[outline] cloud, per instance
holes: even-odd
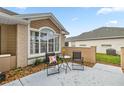
[[[73,19],[72,17],[72,21],[75,21],[79,19],[78,17],[74,17]]]
[[[114,12],[124,12],[124,7],[113,7],[109,8],[102,8],[97,11],[97,15],[103,15]]]
[[[105,26],[117,26],[118,22],[117,20],[111,20],[105,24],[107,25]]]
[[[23,13],[27,8],[28,7],[16,7],[17,11],[19,11]]]
[[[24,10],[28,7],[15,7],[18,9]]]
[[[28,7],[15,7],[17,12],[21,13],[25,13],[25,12],[27,8]]]

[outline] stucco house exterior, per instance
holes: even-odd
[[[38,58],[44,57],[46,52],[49,53],[53,52],[58,53],[62,52],[61,51],[61,49],[64,45],[65,41],[65,35],[67,35],[69,34],[63,26],[52,13],[46,13],[28,14],[18,14],[14,12],[7,10],[3,8],[0,8],[0,71],[5,71],[11,68],[18,67],[23,67],[31,64]]]
[[[106,49],[113,48],[111,49],[115,49],[118,54],[120,54],[121,48],[122,47],[124,47],[124,28],[120,27],[102,27],[98,28],[94,30],[80,34],[80,35],[74,37],[70,37],[66,39],[66,45],[70,47],[85,47],[96,46],[96,49],[97,53],[106,53]]]

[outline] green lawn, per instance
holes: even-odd
[[[111,64],[115,64],[120,65],[120,56],[117,55],[117,56],[108,55],[100,53],[97,53],[96,55],[96,59],[99,63],[100,62]]]

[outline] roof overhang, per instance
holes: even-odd
[[[28,24],[28,21],[24,20],[21,19],[13,16],[7,15],[9,14],[1,13],[0,11],[0,24],[24,24],[24,25]]]
[[[41,14],[32,14],[24,15],[26,14],[22,15],[24,14],[20,15],[14,15],[17,17],[27,20],[31,21],[36,20],[46,19],[50,19],[62,32],[62,34],[69,35],[69,33],[64,27],[57,19],[52,13],[43,13]]]
[[[84,41],[95,40],[99,40],[112,39],[117,39],[124,38],[124,36],[114,36],[110,37],[106,37],[94,38],[81,39],[79,39],[75,40],[77,39],[73,40],[73,39],[66,41],[69,42],[82,41]]]

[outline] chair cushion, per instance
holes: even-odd
[[[49,56],[55,56],[55,53],[46,53],[46,57],[45,62],[48,63],[49,63]]]
[[[49,61],[50,65],[52,63],[57,63],[56,56],[49,56]]]

